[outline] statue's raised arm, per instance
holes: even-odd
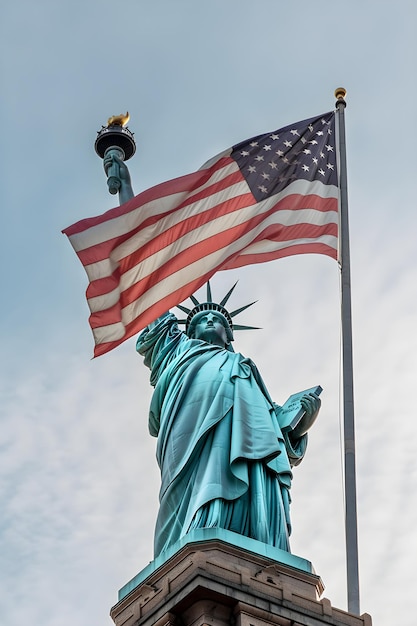
[[[119,202],[122,204],[130,199],[134,196],[129,169],[123,160],[115,153],[109,152],[103,157],[103,166],[106,174],[108,177],[113,168],[112,175],[119,180]]]

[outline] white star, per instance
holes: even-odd
[[[242,155],[240,156],[246,157],[244,156],[249,156],[250,153],[248,151],[242,150],[240,154]]]
[[[283,156],[284,152],[280,150],[277,150],[276,153],[279,157]]]
[[[265,180],[269,180],[270,178],[270,174],[269,174],[265,172],[262,173],[262,178]]]
[[[334,170],[334,165],[329,163],[327,163],[327,168],[333,170]]]
[[[285,146],[290,148],[292,147],[292,143],[288,141],[285,141],[284,144]]]
[[[288,158],[287,157],[283,157],[282,161],[287,164],[291,163],[290,162]]]
[[[329,145],[324,146],[326,147],[327,151],[329,151],[333,152],[333,146]]]
[[[270,138],[273,140],[277,140],[279,139],[279,135],[275,134],[271,134],[273,135],[270,135]]]
[[[295,129],[290,131],[292,135],[293,134],[295,136],[300,136],[297,130]]]
[[[271,146],[270,145],[266,145],[262,148],[266,151],[270,151],[271,150]]]
[[[315,134],[318,136],[323,136],[324,132],[323,134],[323,131],[319,131]]]
[[[305,154],[311,154],[311,150],[308,149],[304,149],[303,152]]]
[[[249,173],[255,173],[256,171],[256,167],[252,166],[249,166],[248,169]]]
[[[273,169],[277,169],[277,163],[273,161],[271,161],[270,163],[269,161],[269,166]]]
[[[266,193],[267,193],[267,188],[265,186],[261,185],[259,186],[258,187],[258,188],[261,192]]]
[[[258,142],[254,141],[250,143],[251,148],[252,147],[254,147],[258,146]]]
[[[308,142],[312,145],[316,145],[319,143],[315,140],[313,140]]]
[[[332,129],[329,128],[327,132],[328,132],[329,135],[333,134],[332,133]]]
[[[322,152],[320,152],[320,156],[321,158],[325,158],[325,154]]]
[[[325,171],[323,169],[319,169],[318,172],[323,176],[325,176]]]
[[[315,157],[313,157],[312,160],[317,166],[318,163],[318,159]]]
[[[314,128],[313,125],[310,124],[308,127],[311,133],[312,131],[313,133]]]
[[[307,142],[307,141],[303,136],[301,139],[302,144],[306,144]]]
[[[309,167],[307,165],[303,165],[302,168],[305,172],[308,172],[309,171]]]
[[[263,161],[264,159],[265,158],[261,155],[259,155],[255,157],[255,160],[259,161]]]

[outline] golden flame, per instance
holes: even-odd
[[[128,112],[126,112],[126,114],[115,115],[110,117],[108,120],[107,125],[108,127],[113,126],[120,126],[124,127],[128,122],[130,118],[130,116]]]

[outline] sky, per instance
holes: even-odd
[[[414,625],[415,560],[417,552],[416,413],[414,396],[417,372],[416,350],[417,220],[415,185],[416,104],[417,9],[414,1],[266,0],[162,0],[88,1],[17,0],[3,7],[1,29],[2,208],[1,263],[0,593],[3,625],[16,626],[26,623],[59,626],[111,625],[109,610],[117,601],[117,591],[152,560],[153,528],[158,506],[159,477],[155,457],[155,440],[148,435],[149,375],[131,339],[109,354],[92,360],[93,344],[85,298],[86,274],[61,230],[79,219],[100,214],[113,206],[100,160],[93,150],[95,135],[110,115],[129,111],[138,151],[129,163],[135,193],[196,169],[213,156],[239,141],[334,109],[334,88],[347,88],[346,126],[351,257],[358,522],[361,612],[370,613],[377,626]],[[323,387],[321,413],[311,432],[306,459],[294,470],[291,552],[310,560],[325,585],[324,595],[336,608],[347,609],[346,592],[340,393],[340,283],[338,263],[322,255],[305,255],[217,274],[212,281],[214,298],[220,298],[239,279],[230,308],[258,300],[238,321],[263,329],[235,335],[235,348],[255,361],[275,402],[282,403],[291,393],[319,384]]]

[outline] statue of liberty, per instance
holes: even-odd
[[[218,303],[213,302],[209,285],[206,302],[201,303],[193,296],[194,308],[178,307],[186,312],[185,331],[179,329],[179,320],[169,311],[145,328],[137,339],[137,350],[150,370],[150,381],[154,389],[149,412],[149,429],[152,436],[157,437],[157,458],[161,473],[160,507],[155,528],[155,557],[196,528],[221,528],[288,551],[291,528],[290,515],[290,492],[293,466],[299,465],[304,456],[307,444],[307,431],[316,419],[321,402],[315,394],[307,394],[302,398],[303,416],[293,430],[282,432],[279,407],[272,400],[258,370],[252,360],[233,350],[234,331],[245,327],[234,325],[232,319],[250,304],[230,313],[225,306],[234,288]],[[119,168],[120,189],[119,194],[122,202],[133,196],[127,167],[116,155],[104,158],[105,170],[116,163]]]

